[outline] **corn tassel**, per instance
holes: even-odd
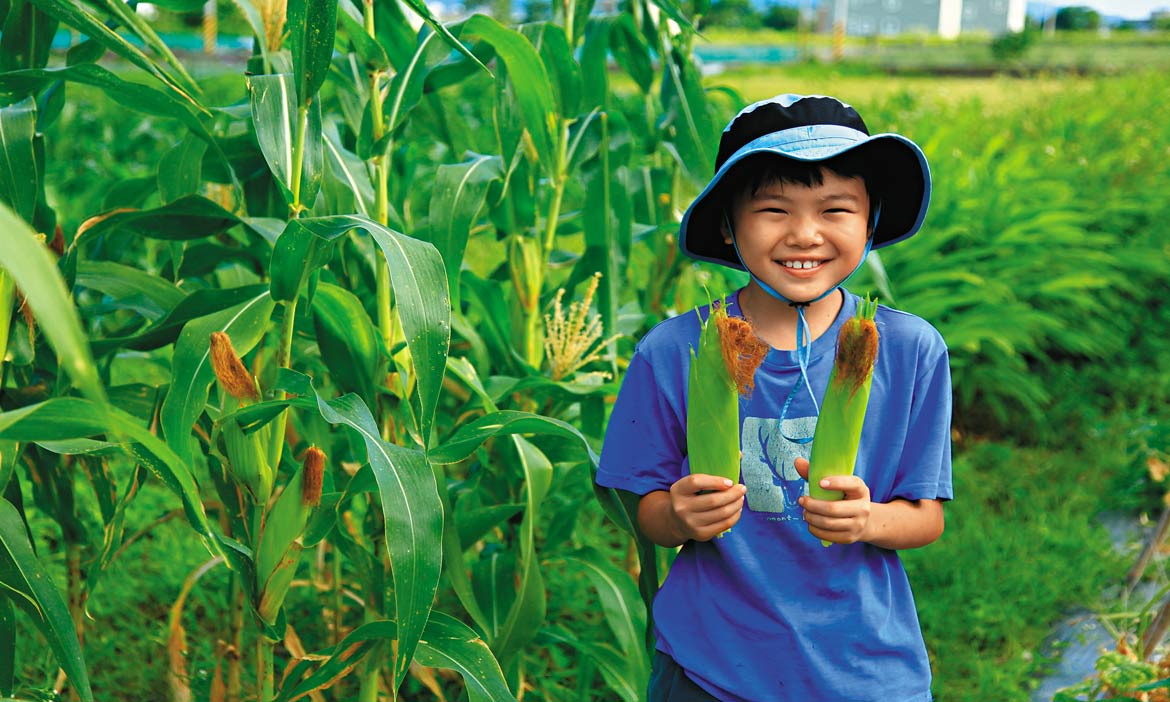
[[[738,401],[740,394],[750,394],[754,387],[754,373],[766,355],[768,346],[756,338],[749,324],[743,319],[729,317],[721,302],[712,303],[709,318],[702,324],[698,353],[692,348],[688,384],[687,417],[687,441],[691,473],[712,475],[738,482],[740,475],[739,408]]]
[[[820,486],[820,481],[829,476],[845,476],[853,474],[864,420],[872,384],[873,371],[878,351],[879,336],[874,319],[878,302],[867,299],[859,305],[858,314],[844,323],[839,333],[835,361],[824,398],[822,402],[811,449],[809,474],[810,496],[820,500],[840,500],[844,496],[843,492],[826,490]],[[821,541],[826,547],[831,542]]]

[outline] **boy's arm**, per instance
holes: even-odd
[[[897,550],[921,547],[930,544],[941,536],[945,526],[942,501],[938,500],[917,500],[895,499],[886,503],[871,502],[869,489],[863,480],[855,476],[832,476],[822,481],[822,488],[844,491],[844,499],[837,501],[823,501],[804,496],[800,499],[810,531],[819,538],[836,543],[866,542],[882,548]],[[807,459],[796,459],[797,472],[807,478]]]
[[[663,547],[676,547],[690,540],[707,541],[731,528],[741,517],[746,487],[723,478],[701,474],[690,474],[675,482],[668,491],[653,491],[641,497],[638,510],[638,525],[650,540]]]

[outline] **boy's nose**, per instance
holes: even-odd
[[[823,238],[819,229],[815,222],[807,218],[791,218],[790,225],[785,238],[787,243],[792,246],[801,247],[817,246],[823,243]]]

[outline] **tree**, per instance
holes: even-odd
[[[798,8],[784,5],[775,4],[768,7],[764,13],[762,19],[763,26],[776,30],[781,31],[794,29],[798,27],[800,12]]]
[[[750,0],[715,0],[711,5],[709,14],[703,19],[708,26],[715,26],[748,29],[757,29],[763,25],[760,15],[753,7]]]
[[[1094,30],[1100,27],[1101,17],[1097,11],[1085,6],[1071,6],[1059,8],[1056,14],[1055,21],[1056,28],[1062,30]]]

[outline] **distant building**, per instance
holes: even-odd
[[[937,34],[945,38],[953,38],[962,33],[987,33],[996,35],[1008,32],[1018,32],[1024,30],[1027,0],[830,0],[826,3],[830,22],[844,21],[846,34],[857,36],[893,35],[907,33],[920,33]]]

